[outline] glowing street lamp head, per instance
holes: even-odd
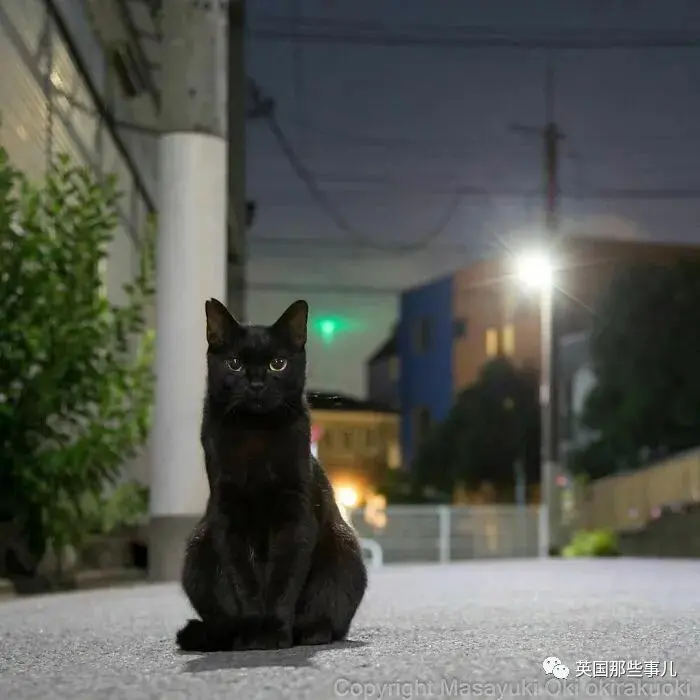
[[[516,261],[516,274],[520,282],[529,287],[534,288],[541,288],[553,285],[554,269],[552,258],[544,252],[533,252],[519,257]]]

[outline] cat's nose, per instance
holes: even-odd
[[[262,393],[265,388],[265,383],[260,381],[254,381],[249,383],[249,389],[252,394],[258,395]]]

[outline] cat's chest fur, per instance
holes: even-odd
[[[304,430],[297,428],[279,432],[244,429],[232,431],[223,430],[212,435],[210,456],[220,484],[237,488],[250,499],[257,500],[262,497],[272,497],[276,491],[285,491],[296,486],[303,486],[308,459],[308,447],[304,448]]]
[[[235,482],[243,489],[269,491],[274,489],[278,474],[294,474],[296,468],[294,451],[288,440],[280,442],[271,433],[242,431],[219,439],[216,451],[219,472],[222,477],[222,481]]]
[[[305,505],[309,499],[310,456],[305,456],[298,433],[285,436],[258,431],[242,431],[227,435],[225,440],[217,441],[214,449],[218,478],[212,491],[212,505],[216,514],[217,526],[223,529],[232,546],[246,548],[252,557],[264,557],[271,537],[287,528],[304,516]]]

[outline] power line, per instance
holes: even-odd
[[[311,44],[339,44],[452,49],[581,50],[684,49],[700,47],[700,35],[697,31],[689,32],[629,32],[623,33],[588,30],[583,32],[562,30],[550,33],[507,33],[495,28],[484,28],[480,33],[464,32],[462,36],[442,30],[438,33],[421,35],[417,33],[387,32],[383,27],[364,31],[348,30],[340,26],[330,32],[327,25],[315,26],[305,22],[296,28],[268,26],[252,26],[249,33],[252,38],[271,41],[294,41]]]
[[[621,36],[628,37],[684,37],[697,35],[697,30],[657,29],[631,29],[625,26],[611,27],[579,27],[547,25],[524,27],[511,26],[505,29],[503,25],[449,24],[430,22],[405,22],[397,23],[392,19],[390,23],[379,20],[355,20],[347,18],[299,16],[255,12],[253,26],[288,28],[292,26],[312,28],[316,29],[320,28],[360,32],[369,32],[386,31],[390,24],[394,29],[404,32],[429,32],[435,36],[452,34],[480,38],[507,35],[520,35],[589,36],[593,35],[610,40]]]
[[[333,222],[338,229],[364,246],[383,251],[392,250],[396,252],[410,252],[424,248],[433,240],[442,234],[453,218],[462,199],[456,195],[448,208],[433,229],[416,242],[394,246],[380,246],[355,230],[331,202],[308,170],[304,167],[275,119],[271,115],[268,119],[270,128],[277,139],[284,154],[295,172],[305,185],[311,196]]]
[[[453,193],[452,200],[434,228],[418,240],[408,244],[382,245],[373,242],[371,237],[358,232],[328,198],[325,192],[321,189],[317,180],[314,176],[304,165],[281,127],[274,114],[274,110],[270,109],[266,116],[266,121],[282,152],[296,174],[305,186],[314,201],[342,233],[356,241],[359,245],[379,251],[399,253],[409,253],[426,248],[434,240],[442,235],[453,219],[461,204],[462,196],[457,193]],[[253,83],[250,90],[255,103],[262,98],[258,87]]]
[[[310,133],[323,139],[343,144],[402,150],[411,149],[432,154],[443,153],[449,158],[454,155],[462,157],[474,157],[482,152],[455,150],[455,144],[442,139],[429,139],[413,136],[369,133],[358,131],[334,128],[326,123],[307,117],[299,117],[292,114],[285,114],[285,120],[302,126]],[[656,144],[671,142],[684,142],[690,139],[700,138],[700,130],[669,132],[665,130],[660,133],[631,132],[627,124],[623,133],[606,132],[599,135],[602,139],[613,139],[617,142],[624,138]],[[483,140],[466,142],[467,147],[483,148]],[[499,141],[500,145],[511,148],[512,144]],[[621,151],[626,153],[628,150],[615,148],[615,152]],[[604,153],[609,153],[611,149],[606,145]]]
[[[341,255],[343,263],[351,262],[360,263],[370,260],[376,261],[380,260],[389,261],[406,258],[405,254],[386,251],[382,253],[359,246],[353,241],[328,239],[317,237],[289,238],[269,236],[251,238],[249,244],[256,257],[262,260],[298,260],[307,261],[311,258],[338,261]],[[454,256],[470,256],[482,248],[486,241],[479,239],[472,247],[454,242],[442,243],[434,243],[414,254],[430,255],[434,257],[451,256],[452,260],[458,263],[460,259]],[[352,258],[347,256],[355,254]]]
[[[322,248],[339,249],[347,249],[348,245],[348,241],[339,239],[330,239],[318,237],[295,237],[262,236],[251,238],[251,243],[257,243],[279,245],[305,245]],[[439,249],[450,250],[463,250],[466,252],[474,252],[469,247],[456,245],[454,247],[449,244],[445,245],[441,244]],[[354,242],[350,242],[351,247],[357,247]],[[387,252],[393,252],[393,249],[386,251]]]
[[[373,196],[387,191],[398,194],[457,195],[461,198],[494,199],[541,200],[541,190],[487,188],[469,185],[456,185],[450,188],[418,183],[403,183],[399,181],[376,178],[369,176],[365,178],[361,177],[346,178],[335,176],[319,176],[316,181],[322,185],[351,184],[380,185],[386,189],[333,188],[329,191],[335,194],[347,194]],[[643,188],[627,187],[625,188],[603,188],[586,191],[562,191],[561,198],[576,201],[631,201],[648,200],[659,201],[700,200],[700,188]]]
[[[279,283],[255,282],[248,282],[245,289],[272,292],[310,294],[315,293],[344,295],[349,294],[361,296],[395,296],[402,293],[405,289],[397,287],[387,287],[368,285],[351,285],[317,284]]]
[[[306,294],[345,295],[349,294],[354,295],[375,297],[400,295],[410,290],[414,285],[398,287],[375,285],[360,285],[354,284],[342,285],[327,283],[251,282],[246,283],[246,289],[267,292],[293,293],[301,295]],[[465,296],[477,290],[487,288],[493,285],[506,284],[511,279],[511,275],[500,275],[478,281],[461,290],[460,295]],[[607,258],[592,262],[587,262],[585,266],[594,266],[611,262],[613,260]],[[578,299],[571,298],[573,302],[580,303]],[[579,266],[574,264],[574,268]]]

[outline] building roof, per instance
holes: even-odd
[[[397,328],[394,326],[390,335],[367,360],[367,364],[373,364],[378,361],[392,357],[398,356],[398,347]]]
[[[345,394],[333,392],[326,392],[311,390],[307,391],[307,398],[309,405],[312,410],[329,410],[363,412],[396,413],[396,411],[387,405],[378,402],[361,399]]]

